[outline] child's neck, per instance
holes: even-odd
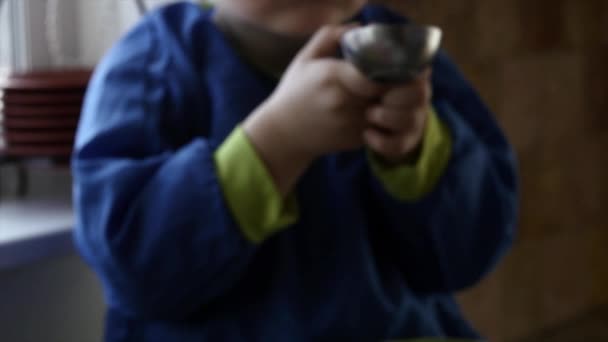
[[[215,13],[213,20],[220,29],[226,34],[240,54],[250,62],[255,67],[261,71],[274,77],[279,78],[289,65],[292,60],[298,52],[305,44],[309,37],[297,37],[285,35],[268,31],[260,26],[224,12],[218,9]]]

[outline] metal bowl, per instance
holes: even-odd
[[[442,32],[440,28],[432,26],[424,26],[412,24],[395,25],[385,24],[373,24],[350,30],[342,37],[341,44],[344,57],[351,62],[369,78],[379,82],[397,82],[402,83],[410,81],[414,78],[431,63],[441,44]]]

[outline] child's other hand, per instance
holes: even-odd
[[[384,94],[381,103],[368,109],[366,114],[369,126],[363,134],[365,142],[369,148],[389,163],[394,164],[408,161],[415,157],[420,147],[424,133],[431,102],[432,91],[430,78],[431,70],[427,69],[414,81],[405,85],[397,86],[390,89]]]
[[[244,128],[258,148],[264,149],[268,140],[281,141],[279,148],[290,150],[282,152],[300,155],[312,160],[320,155],[363,146],[363,132],[367,124],[365,114],[368,109],[387,89],[368,79],[351,64],[345,61],[335,58],[341,37],[352,26],[328,26],[318,32],[296,57],[284,75],[278,87],[271,97],[255,111],[245,123]]]

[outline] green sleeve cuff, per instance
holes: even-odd
[[[217,150],[214,156],[217,173],[224,197],[235,219],[246,238],[254,243],[260,243],[270,236],[293,224],[297,221],[299,214],[295,196],[290,196],[284,201],[271,176],[242,128],[238,126]]]
[[[452,144],[452,140],[449,129],[440,120],[434,109],[431,109],[422,143],[421,151],[419,156],[415,163],[411,164],[403,164],[395,166],[389,166],[385,164],[376,157],[370,153],[369,158],[372,169],[377,178],[381,181],[388,193],[399,200],[404,201],[415,201],[420,199],[432,191],[439,181],[448,164],[451,156]]]

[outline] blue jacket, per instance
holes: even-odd
[[[476,283],[493,267],[513,240],[516,218],[517,190],[514,154],[485,105],[444,53],[438,57],[434,66],[434,107],[453,135],[453,154],[446,171],[435,191],[416,203],[401,202],[389,196],[371,172],[363,150],[327,156],[316,161],[301,179],[296,192],[300,210],[299,222],[257,246],[243,237],[222,196],[213,161],[213,153],[235,126],[272,93],[277,82],[261,75],[241,60],[210,19],[210,13],[193,4],[179,3],[151,13],[112,49],[95,71],[85,102],[73,160],[75,206],[78,212],[75,239],[81,254],[101,277],[108,306],[106,341],[379,341],[395,338],[426,336],[477,337],[461,314],[452,294]],[[380,7],[367,6],[358,19],[364,22],[388,22],[402,19]]]

